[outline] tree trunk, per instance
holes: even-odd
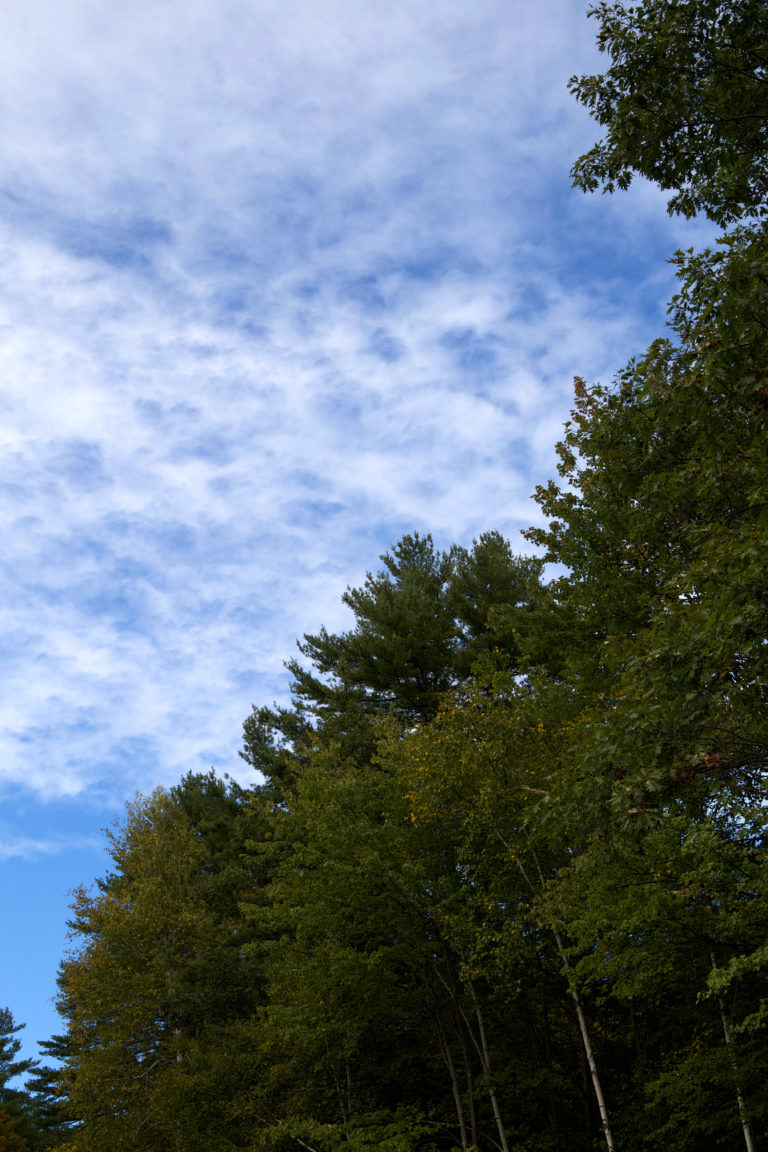
[[[470,1056],[465,1037],[465,1032],[455,995],[453,997],[453,1003],[454,1011],[462,1054],[468,1098],[470,1129],[470,1139],[472,1146],[477,1147],[478,1143],[476,1108],[475,1103],[474,1080]]]
[[[441,1053],[449,1073],[460,1133],[461,1147],[464,1152],[468,1149],[469,1145],[467,1138],[466,1126],[459,1084],[448,1040],[440,1014],[436,1011],[435,1015],[440,1043]]]
[[[717,997],[726,1046],[729,1054],[734,1081],[737,1103],[747,1152],[755,1152],[755,1148],[748,1119],[740,1084],[740,1080],[733,1042],[728,1023],[724,998],[718,992]],[[714,954],[712,952],[711,957],[713,971],[717,972],[717,966]]]
[[[606,1143],[611,1152],[615,1149],[612,1133],[610,1128],[609,1119],[598,1071],[587,1027],[586,1019],[580,994],[570,969],[568,958],[559,932],[553,929],[558,950],[565,970],[571,996],[575,1007],[585,1053],[590,1072],[593,1088],[600,1112],[601,1122]]]
[[[598,1105],[604,1137],[609,1151],[614,1152],[615,1146],[610,1126],[609,1119],[596,1062],[587,1027],[586,1019],[580,994],[571,970],[569,962],[560,933],[556,929],[552,929],[568,982],[569,990],[576,1011],[584,1049],[588,1064],[594,1092]],[[531,849],[532,855],[538,874],[542,890],[546,889],[546,881],[535,851]]]
[[[508,1145],[496,1094],[491,1077],[490,1058],[483,1017],[477,997],[471,980],[468,976],[464,982],[470,993],[478,1024],[478,1029],[480,1040],[480,1048],[479,1053],[484,1072],[488,1082],[488,1092],[501,1144],[502,1152],[509,1152]]]

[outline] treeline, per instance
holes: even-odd
[[[243,754],[258,774],[251,790],[209,774],[135,801],[110,841],[111,871],[73,903],[73,946],[58,977],[63,1033],[49,1044],[61,1070],[46,1072],[33,1129],[7,1140],[0,1111],[0,1150],[59,1146],[71,1152],[367,1152],[651,1150],[685,1152],[768,1147],[768,849],[766,823],[768,608],[768,252],[766,248],[768,8],[762,1],[647,0],[638,6],[599,5],[600,43],[612,62],[604,75],[573,80],[575,94],[606,128],[606,138],[573,169],[582,187],[624,187],[637,172],[670,189],[672,211],[704,212],[729,230],[714,252],[679,254],[670,333],[604,388],[577,380],[574,412],[559,446],[560,477],[536,492],[548,526],[528,533],[543,559],[518,557],[498,532],[441,552],[428,536],[406,536],[381,558],[383,567],[343,596],[354,621],[348,633],[305,635],[292,662],[292,705],[256,708],[245,723]],[[6,1100],[0,1049],[0,1106],[31,1116],[24,1099]],[[547,560],[567,574],[545,583]]]

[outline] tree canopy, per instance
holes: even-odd
[[[598,47],[611,58],[605,73],[571,78],[570,87],[575,96],[607,131],[604,138],[576,162],[572,171],[575,184],[588,192],[600,188],[608,192],[628,187],[634,175],[643,175],[671,193],[668,210],[690,216],[703,211],[721,226],[763,211],[768,195],[768,12],[763,0],[649,0],[633,5],[605,1],[591,7],[589,15],[599,20]]]
[[[757,1],[646,0],[596,6],[600,45],[613,61],[604,75],[573,80],[574,92],[607,131],[603,142],[576,163],[576,183],[613,191],[640,173],[672,193],[669,209],[736,225],[713,250],[676,254],[678,289],[670,305],[670,329],[605,386],[576,379],[574,410],[559,447],[559,475],[535,493],[547,524],[526,534],[542,557],[520,557],[496,531],[441,552],[428,535],[407,535],[381,557],[382,568],[342,596],[353,617],[347,632],[306,634],[293,660],[290,702],[256,708],[244,724],[244,757],[260,775],[249,791],[208,774],[134,801],[109,841],[112,871],[73,902],[73,946],[61,969],[59,1002],[66,1030],[49,1049],[64,1069],[39,1083],[69,1152],[152,1152],[159,1147],[220,1152],[443,1152],[607,1149],[692,1152],[768,1143],[768,1109],[764,1089],[768,1016],[768,844],[765,827],[768,704],[768,391],[765,124],[768,9]],[[9,1012],[0,1015],[0,1148],[27,1148],[2,1077],[21,1071]],[[557,579],[543,579],[545,560],[560,565]]]

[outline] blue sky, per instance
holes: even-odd
[[[597,132],[566,91],[568,76],[597,67],[594,32],[581,0],[381,0],[376,6],[341,0],[5,0],[0,18],[0,490],[5,540],[0,564],[0,915],[0,1002],[26,1023],[26,1050],[58,1028],[51,1001],[64,941],[69,889],[105,871],[103,832],[136,793],[210,767],[249,780],[238,754],[241,726],[252,705],[286,698],[285,661],[302,632],[348,624],[340,598],[404,532],[431,532],[441,546],[499,528],[524,552],[520,530],[538,519],[532,488],[554,475],[554,446],[569,411],[572,376],[606,380],[662,330],[673,278],[665,260],[676,247],[701,243],[703,226],[668,219],[662,194],[642,183],[617,198],[587,197],[570,189],[569,166]]]

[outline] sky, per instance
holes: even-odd
[[[569,412],[574,374],[605,382],[664,329],[674,249],[700,243],[704,226],[668,218],[662,193],[642,182],[617,197],[586,196],[570,187],[569,168],[600,132],[566,90],[569,76],[601,65],[583,0],[247,0],[3,0],[0,35],[0,706],[0,1001],[23,1023],[25,1052],[60,1028],[52,1003],[73,886],[91,883],[107,869],[104,832],[136,794],[210,768],[252,782],[238,751],[250,706],[288,699],[287,660],[302,633],[351,625],[340,599],[404,533],[430,532],[441,548],[497,528],[523,553],[530,550],[519,530],[541,521],[530,494],[555,474],[554,447]]]

